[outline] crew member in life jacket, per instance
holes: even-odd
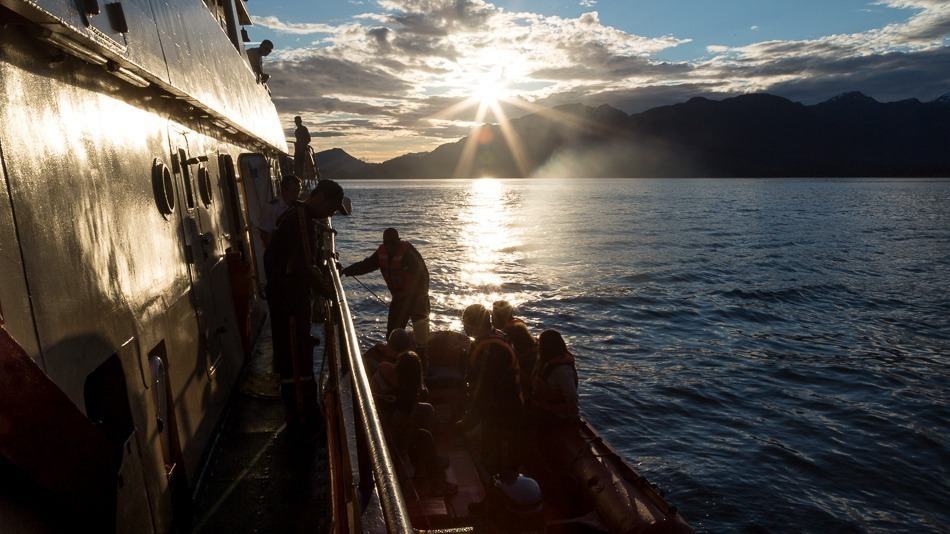
[[[471,399],[466,414],[457,424],[464,430],[469,431],[480,425],[482,460],[485,468],[492,474],[515,471],[520,463],[520,436],[523,403],[520,382],[518,361],[513,351],[500,332],[492,328],[490,312],[481,304],[472,304],[463,313],[462,320],[465,333],[474,339],[469,355],[468,381],[471,387]]]
[[[329,298],[333,293],[327,274],[317,267],[317,257],[314,250],[316,235],[314,222],[338,213],[349,214],[342,187],[334,181],[326,180],[319,183],[304,202],[297,201],[280,217],[270,243],[264,254],[264,263],[267,280],[267,296],[270,310],[275,368],[281,379],[281,396],[284,402],[286,418],[289,426],[316,422],[316,385],[313,374],[313,341],[310,335],[312,300],[315,293]]]
[[[340,272],[345,276],[357,276],[369,273],[379,269],[392,295],[387,322],[387,336],[396,328],[404,328],[411,319],[413,327],[414,337],[417,346],[424,347],[429,337],[429,318],[430,310],[429,287],[429,275],[424,259],[412,244],[400,239],[397,229],[389,228],[384,231],[382,244],[372,255],[361,261],[347,267]]]
[[[543,427],[553,424],[577,422],[579,416],[577,386],[578,388],[578,378],[574,357],[568,350],[561,334],[553,330],[545,330],[539,337],[539,358],[533,371],[530,401],[529,406],[534,417]]]

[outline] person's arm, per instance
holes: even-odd
[[[357,276],[369,273],[379,269],[379,262],[378,253],[374,252],[372,255],[359,262],[353,264],[340,271],[345,276]]]

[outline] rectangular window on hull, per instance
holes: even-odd
[[[188,162],[188,156],[184,149],[178,149],[178,156],[179,168],[183,179],[186,199],[186,205],[188,210],[192,210],[196,208],[196,203],[193,183]]]

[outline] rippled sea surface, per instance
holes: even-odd
[[[579,361],[582,412],[639,469],[660,487],[699,532],[948,532],[950,526],[950,181],[688,180],[462,181],[344,182],[357,214],[337,222],[344,265],[372,253],[387,226],[394,226],[423,253],[431,270],[434,329],[459,328],[463,306],[504,297],[516,304],[533,329],[554,328],[563,332]],[[386,309],[352,279],[344,282],[366,347],[383,337]],[[378,273],[361,278],[377,293],[388,296]]]

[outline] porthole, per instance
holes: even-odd
[[[204,166],[200,166],[198,170],[198,178],[199,194],[202,202],[205,208],[209,207],[213,200],[213,196],[212,183],[209,171]]]
[[[166,218],[175,211],[175,197],[174,188],[171,171],[163,162],[156,158],[153,162],[152,177],[153,192],[155,197],[156,204],[159,210]]]

